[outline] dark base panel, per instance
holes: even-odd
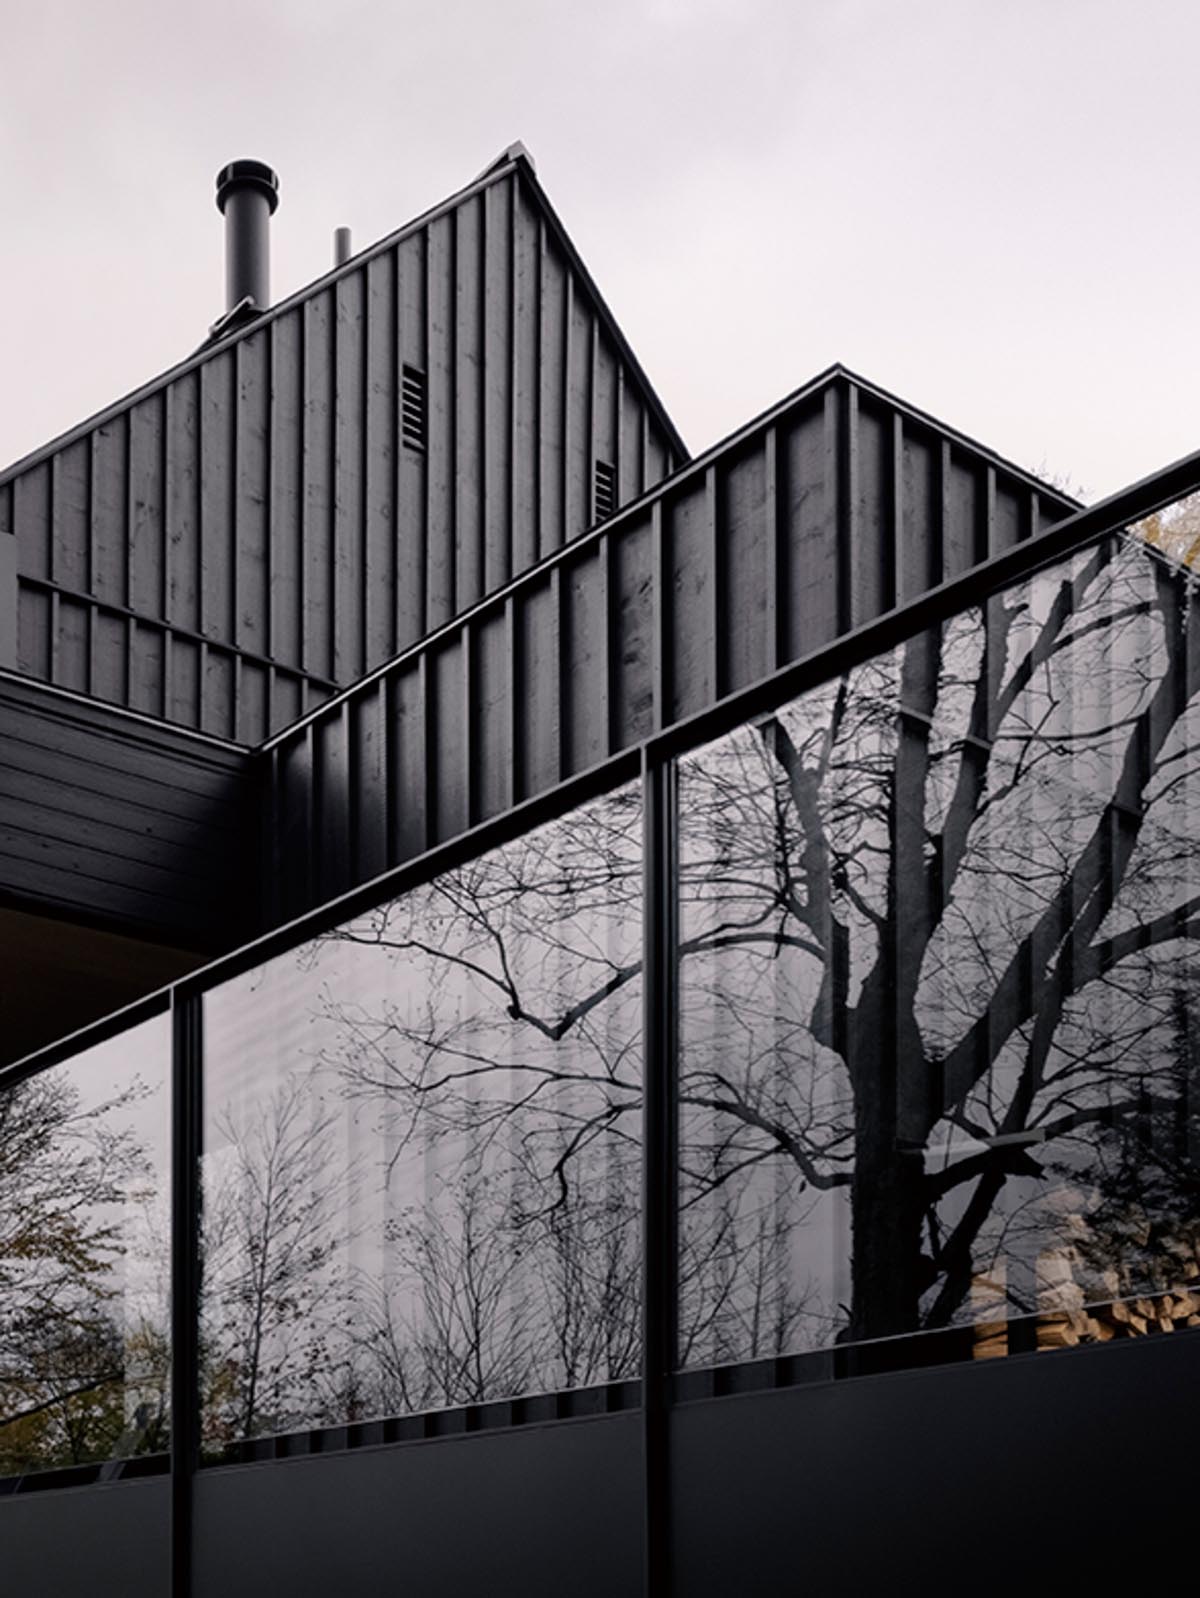
[[[164,1598],[170,1591],[169,1538],[170,1488],[166,1478],[102,1484],[42,1493],[18,1494],[0,1500],[0,1593],[28,1598]]]
[[[277,1593],[295,1597],[403,1592],[426,1598],[462,1598],[477,1593],[492,1598],[609,1598],[641,1591],[641,1441],[640,1416],[629,1414],[253,1465],[205,1470],[196,1481],[196,1598],[257,1598]]]
[[[1001,1591],[1107,1591],[1115,1572],[1169,1568],[1186,1580],[1188,1505],[1193,1495],[1195,1448],[1192,1421],[1200,1339],[1180,1335],[946,1369],[922,1371],[686,1404],[672,1416],[674,1598],[754,1598],[804,1592],[810,1598],[858,1598],[865,1593],[984,1594]]]

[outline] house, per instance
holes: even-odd
[[[1187,1429],[1169,1413],[1200,1348],[1197,1092],[1194,712],[1200,621],[1191,579],[1200,455],[1088,508],[840,366],[692,460],[543,193],[527,151],[515,145],[462,192],[278,306],[267,306],[263,252],[277,184],[257,162],[224,169],[228,308],[196,355],[0,475],[0,869],[5,1071],[0,1076],[0,1546],[15,1591],[195,1594],[286,1591],[857,1593],[887,1578],[949,1592],[1013,1561],[1042,1580],[1096,1575],[1140,1551],[1152,1515],[1179,1501]]]

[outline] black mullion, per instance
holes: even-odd
[[[667,1598],[671,1583],[670,1536],[669,1388],[676,1350],[676,1168],[675,1073],[677,1019],[676,919],[677,909],[675,764],[657,760],[644,748],[642,767],[644,857],[643,862],[643,1214],[642,1391],[644,1492],[644,1593],[655,1598]]]
[[[199,1458],[199,1227],[200,1217],[199,1164],[201,1149],[202,996],[183,997],[174,989],[171,1007],[172,1100],[171,1230],[171,1598],[190,1598],[193,1537],[193,1481]]]

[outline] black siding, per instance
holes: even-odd
[[[19,553],[18,669],[28,675],[222,737],[254,744],[445,623],[590,526],[596,460],[616,466],[621,503],[633,500],[684,460],[684,448],[523,159],[518,158],[272,313],[0,477],[0,529],[15,532]],[[426,374],[428,416],[424,450],[401,441],[400,385],[405,364]]]
[[[1054,524],[1072,511],[1073,503],[849,374],[837,370],[741,434],[416,647],[268,747],[268,828],[276,849],[266,877],[266,919],[281,922],[635,744]]]

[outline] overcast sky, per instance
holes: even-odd
[[[1014,460],[1096,498],[1200,446],[1192,379],[1200,357],[1199,4],[1188,0],[445,0],[0,0],[0,126],[5,211],[0,250],[0,465],[12,461],[192,352],[223,308],[222,224],[212,197],[216,169],[235,156],[268,160],[281,175],[281,204],[273,224],[273,296],[279,300],[328,269],[333,227],[348,224],[362,249],[468,181],[516,138],[529,146],[549,195],[691,449],[697,453],[837,359]]]

